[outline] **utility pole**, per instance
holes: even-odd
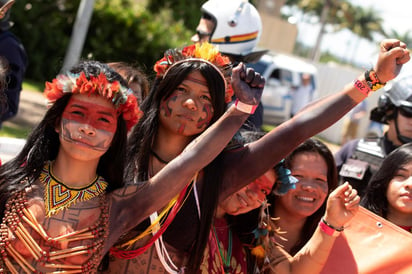
[[[63,72],[69,69],[79,61],[89,26],[91,18],[93,13],[93,9],[95,0],[81,0],[73,27],[72,33],[70,41],[65,57],[62,69],[60,70]]]
[[[331,8],[331,2],[330,0],[326,0],[321,13],[320,22],[321,25],[320,30],[317,37],[315,45],[312,50],[311,52],[310,59],[315,62],[317,62],[320,60],[321,50],[321,44],[323,37],[325,33],[325,29],[330,8]]]

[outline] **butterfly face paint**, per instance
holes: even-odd
[[[81,145],[93,150],[104,151],[109,148],[112,140],[117,128],[117,112],[111,103],[101,97],[90,98],[75,97],[73,96],[70,100],[63,113],[62,117],[60,134],[65,141]],[[83,100],[85,99],[92,99],[90,100]]]

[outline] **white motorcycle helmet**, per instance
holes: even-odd
[[[202,5],[201,9],[204,17],[208,16],[215,22],[215,27],[210,37],[210,42],[218,47],[220,52],[227,55],[238,57],[237,59],[252,58],[256,59],[256,54],[259,55],[257,59],[267,51],[254,52],[253,50],[257,45],[262,32],[262,24],[260,16],[255,7],[246,0],[210,0]]]

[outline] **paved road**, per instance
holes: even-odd
[[[10,127],[17,129],[26,128],[33,129],[41,120],[47,108],[46,107],[45,100],[41,92],[26,91],[22,91],[21,96],[18,114],[13,118],[2,125]],[[25,142],[25,139],[20,139],[0,137],[0,159],[4,162],[15,156],[21,149]]]
[[[28,91],[22,91],[20,101],[19,110],[17,115],[12,119],[4,124],[13,127],[28,127],[32,128],[40,122],[43,116],[47,109],[46,107],[45,100],[42,93],[38,92]]]

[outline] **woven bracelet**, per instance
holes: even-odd
[[[367,70],[364,75],[365,76],[365,80],[369,87],[371,91],[375,91],[385,86],[386,83],[382,83],[379,79],[376,73],[373,69],[369,69],[371,70]]]

